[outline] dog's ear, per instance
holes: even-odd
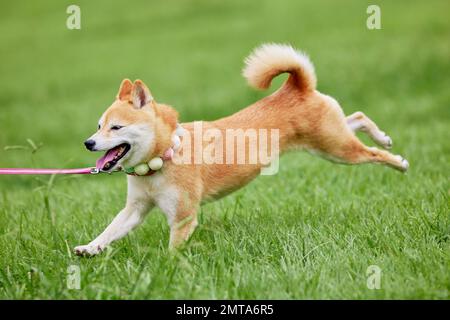
[[[117,99],[124,101],[126,101],[130,100],[131,93],[133,84],[130,79],[124,79],[121,84],[117,95]]]
[[[132,87],[131,96],[131,100],[135,108],[141,108],[153,100],[153,98],[147,86],[140,80],[136,80],[133,85]]]

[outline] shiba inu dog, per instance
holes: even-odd
[[[99,236],[87,245],[75,247],[77,255],[94,255],[100,252],[113,241],[122,237],[142,222],[147,214],[154,206],[158,206],[166,215],[170,226],[170,248],[176,248],[185,242],[197,226],[197,212],[202,202],[219,198],[245,185],[257,176],[264,165],[261,160],[251,163],[237,163],[236,158],[243,153],[248,159],[253,151],[249,145],[236,147],[222,154],[214,155],[216,162],[195,160],[198,146],[209,148],[213,144],[217,147],[225,144],[224,138],[230,129],[239,130],[244,133],[251,129],[278,130],[278,147],[271,155],[271,160],[288,149],[304,149],[320,155],[332,161],[349,164],[380,163],[402,171],[407,171],[408,162],[402,157],[377,148],[364,145],[355,135],[356,130],[364,132],[376,143],[387,150],[392,146],[392,139],[381,131],[374,122],[360,111],[346,117],[336,99],[316,91],[316,77],[314,68],[308,57],[287,45],[267,44],[258,48],[247,58],[243,74],[250,85],[258,89],[267,89],[273,78],[282,73],[289,73],[289,77],[277,91],[233,115],[211,122],[202,122],[202,129],[215,133],[194,143],[189,143],[195,132],[195,123],[178,124],[178,114],[172,107],[156,102],[147,86],[139,79],[133,83],[127,79],[123,80],[116,99],[101,117],[98,126],[98,131],[84,143],[90,151],[106,151],[106,155],[97,161],[97,168],[106,171],[121,169],[128,173],[128,193],[125,207]],[[175,160],[187,155],[188,161],[181,162]]]

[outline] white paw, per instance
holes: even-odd
[[[76,255],[81,256],[93,256],[98,254],[102,252],[104,248],[102,246],[98,245],[93,245],[87,244],[89,245],[78,246],[74,248],[74,251]]]
[[[406,159],[401,156],[396,156],[400,164],[399,166],[396,166],[397,169],[403,172],[405,172],[407,171],[409,167],[409,163]]]
[[[391,149],[393,144],[392,140],[386,133],[382,132],[380,132],[380,134],[377,139],[379,143],[383,148],[387,149]]]
[[[406,159],[402,158],[402,167],[404,171],[407,171],[409,167],[409,163]]]

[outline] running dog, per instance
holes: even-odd
[[[178,123],[178,113],[170,106],[156,102],[148,88],[142,81],[122,80],[116,99],[100,118],[97,132],[84,142],[89,151],[106,151],[105,155],[97,161],[97,168],[104,171],[124,170],[128,175],[128,188],[126,205],[103,232],[89,244],[75,247],[75,253],[79,255],[94,255],[100,253],[112,242],[124,236],[143,221],[148,212],[156,205],[166,214],[170,228],[169,248],[177,248],[189,238],[198,224],[197,213],[202,202],[217,199],[247,184],[259,174],[263,166],[261,162],[240,164],[235,161],[218,163],[195,162],[195,151],[190,143],[185,144],[194,133],[195,123]],[[379,163],[404,172],[408,169],[408,162],[402,157],[380,149],[364,145],[355,135],[356,131],[365,132],[375,143],[388,150],[392,145],[392,139],[378,128],[374,122],[360,111],[346,117],[337,100],[316,90],[316,77],[313,65],[307,56],[288,45],[265,44],[255,50],[247,59],[243,74],[251,86],[258,89],[268,89],[273,78],[283,73],[289,73],[289,77],[277,91],[233,115],[211,122],[202,122],[203,130],[212,130],[225,136],[228,129],[254,129],[279,130],[279,151],[272,153],[272,157],[291,149],[304,149],[332,161],[347,164]],[[179,163],[174,159],[192,150],[190,161]],[[223,143],[216,134],[213,139],[204,139],[200,144]],[[249,154],[249,146],[234,151]],[[229,158],[235,160],[235,154]]]

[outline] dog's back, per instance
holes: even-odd
[[[217,130],[220,134],[202,140],[203,150],[212,144],[220,147],[222,154],[213,156],[217,160],[212,163],[202,163],[194,166],[195,178],[201,180],[202,198],[218,198],[245,185],[257,176],[265,164],[261,160],[261,148],[270,148],[270,137],[266,137],[266,144],[260,145],[261,131],[268,133],[272,130],[278,130],[278,149],[269,151],[271,160],[275,159],[283,152],[290,149],[305,149],[333,161],[345,163],[382,162],[401,170],[406,166],[402,159],[391,155],[384,151],[374,151],[364,146],[356,137],[337,101],[332,98],[317,91],[316,86],[317,81],[313,65],[307,56],[287,45],[267,44],[258,48],[245,60],[246,65],[242,73],[251,86],[257,89],[268,89],[273,78],[283,73],[289,73],[289,77],[277,91],[233,115],[211,122],[202,122],[202,131]],[[194,123],[182,124],[194,136]],[[243,144],[235,143],[240,133]],[[382,137],[379,142],[390,140]],[[378,130],[374,124],[373,131]],[[191,161],[195,163],[193,154]]]

